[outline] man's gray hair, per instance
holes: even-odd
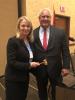
[[[49,12],[50,16],[52,15],[52,11],[48,8],[44,8],[43,10],[42,8],[38,14],[38,17],[40,17],[43,11],[47,10]]]

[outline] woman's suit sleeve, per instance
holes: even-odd
[[[16,41],[15,40],[11,38],[11,39],[8,40],[7,49],[7,64],[10,66],[15,68],[16,69],[21,70],[25,70],[29,68],[30,64],[29,62],[23,62],[25,61],[21,62],[23,61],[18,61],[16,58],[16,51],[17,53],[16,46]]]

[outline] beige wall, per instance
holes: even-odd
[[[54,2],[55,13],[58,14],[66,16],[69,16],[70,18],[70,36],[71,36],[75,37],[75,23],[74,25],[75,21],[75,0],[22,0],[22,13],[23,15],[27,15],[31,20],[33,24],[34,27],[38,26],[39,22],[38,21],[38,12],[43,8],[50,8],[52,11],[53,4]],[[6,47],[7,41],[9,37],[15,34],[15,31],[16,23],[18,15],[18,11],[17,0],[0,0],[0,75],[4,73],[6,62]],[[61,12],[60,10],[60,6],[63,5],[65,9],[65,12]],[[72,52],[73,51],[75,47],[70,47],[72,48]]]
[[[26,15],[26,0],[22,0],[22,15]]]
[[[75,8],[75,0],[55,0],[54,6],[55,4],[55,10],[56,14],[60,14],[65,16],[69,16],[70,18],[70,36],[74,36],[75,38],[75,28],[74,30],[75,26],[74,22],[75,16],[75,12],[74,14]],[[60,10],[60,6],[64,6],[65,12],[61,12]]]
[[[31,19],[34,27],[38,26],[39,22],[38,24],[38,20],[37,16],[39,11],[43,8],[50,8],[51,11],[53,7],[53,3],[54,5],[55,13],[58,14],[66,16],[69,16],[70,18],[70,36],[75,38],[75,0],[24,0],[22,1],[26,1],[26,15]],[[66,12],[61,12],[60,10],[60,6],[63,6],[65,11]],[[72,47],[71,52],[73,52],[75,48],[75,47]],[[24,14],[24,10],[23,11],[23,16]],[[23,5],[23,9],[25,9],[24,7]]]
[[[43,8],[45,7],[49,7],[50,9],[50,0],[26,0],[26,9],[27,7],[26,11],[26,15],[32,20],[34,28],[35,27],[39,24],[38,21],[38,17],[37,19],[39,11]]]
[[[0,74],[1,76],[4,72],[6,63],[6,47],[7,41],[9,37],[15,34],[16,23],[18,15],[17,8],[18,8],[17,5],[17,0],[0,0]]]
[[[38,22],[37,17],[38,13],[40,10],[41,9],[45,7],[46,9],[48,7],[49,9],[50,7],[51,11],[54,3],[55,13],[58,14],[66,16],[69,16],[71,18],[70,21],[70,35],[75,37],[75,28],[74,30],[75,26],[74,22],[75,16],[75,12],[74,14],[75,8],[74,4],[75,6],[75,0],[24,0],[22,1],[26,1],[26,14],[29,18],[30,16],[31,21],[32,20],[34,27],[38,25]],[[61,12],[60,10],[60,6],[64,6],[65,12]]]

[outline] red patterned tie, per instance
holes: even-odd
[[[45,30],[43,38],[43,46],[46,51],[47,48],[47,35]]]

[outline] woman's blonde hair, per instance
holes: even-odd
[[[16,27],[17,31],[16,36],[18,38],[20,38],[20,31],[19,31],[20,29],[20,25],[21,21],[25,20],[29,25],[30,27],[30,33],[29,33],[27,38],[28,38],[29,41],[32,41],[33,39],[32,31],[33,29],[31,21],[25,16],[22,16],[18,19]]]

